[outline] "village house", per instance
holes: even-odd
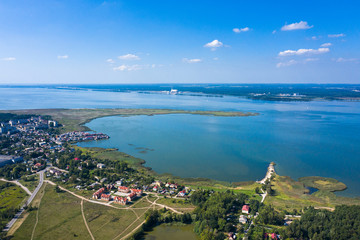
[[[247,222],[247,217],[244,215],[240,215],[239,220],[240,223],[242,224],[246,224]]]
[[[179,192],[178,195],[180,197],[185,197],[186,193],[186,192],[187,191],[183,190]]]
[[[232,232],[229,232],[228,235],[228,239],[231,240],[235,240],[236,238],[236,234]]]
[[[111,199],[111,195],[109,194],[101,194],[101,200],[108,201],[112,200]]]
[[[162,182],[157,180],[158,181],[156,181],[151,184],[156,186],[160,187],[164,184]]]
[[[93,198],[96,199],[100,199],[102,194],[105,190],[105,188],[100,188],[100,189],[96,191],[93,195]]]
[[[37,163],[34,165],[34,169],[35,167],[36,169],[42,167],[42,164],[41,163]]]
[[[131,189],[131,192],[136,194],[137,197],[141,197],[141,196],[143,192],[141,189]]]
[[[273,240],[276,239],[274,240],[279,239],[277,234],[273,233],[265,233],[265,239],[268,239],[269,238]]]
[[[96,167],[101,169],[106,167],[105,164],[99,163],[96,165],[98,166]]]
[[[242,213],[249,214],[250,210],[250,207],[247,205],[243,205],[242,209]]]
[[[125,205],[129,202],[127,198],[125,197],[116,196],[114,199],[114,202],[122,205]]]
[[[118,189],[119,192],[125,193],[129,193],[130,191],[130,189],[128,187],[124,186],[119,186]]]
[[[136,193],[130,193],[127,197],[128,200],[131,201],[136,197]]]

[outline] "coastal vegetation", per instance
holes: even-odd
[[[277,209],[281,211],[286,210],[290,210],[295,209],[300,210],[306,207],[312,206],[317,207],[325,207],[329,209],[333,209],[337,205],[341,204],[356,205],[360,205],[360,199],[354,198],[337,196],[333,193],[328,190],[323,189],[316,192],[312,194],[309,194],[309,191],[304,184],[304,183],[296,181],[286,176],[274,175],[274,176],[271,182],[271,185],[274,192],[265,199],[265,204],[269,204],[273,206]],[[335,188],[326,188],[332,190]],[[311,176],[310,179],[314,179]]]
[[[347,187],[344,183],[340,182],[337,180],[332,178],[328,178],[315,176],[312,176],[308,177],[303,177],[298,179],[300,183],[301,181],[305,186],[314,188],[325,191],[333,192],[338,191],[342,191],[346,189]]]
[[[78,131],[85,131],[90,130],[84,124],[94,119],[107,116],[112,116],[119,115],[123,116],[144,115],[174,114],[186,114],[209,115],[225,117],[232,117],[255,116],[259,113],[242,112],[238,112],[212,111],[190,111],[184,110],[162,109],[34,109],[28,110],[4,110],[0,111],[0,113],[24,115],[35,115],[50,116],[54,120],[59,122],[63,125],[60,129],[61,132]]]
[[[284,223],[286,214],[304,214],[314,208],[323,208],[316,216],[326,211],[327,220],[333,216],[326,210],[336,210],[340,204],[360,205],[360,199],[339,197],[332,192],[347,189],[344,184],[334,179],[317,177],[306,177],[296,181],[288,177],[272,173],[263,184],[256,182],[237,182],[233,183],[202,178],[182,178],[167,174],[158,174],[143,165],[145,161],[114,149],[94,148],[84,148],[76,146],[73,142],[65,142],[59,147],[40,148],[40,144],[35,141],[22,141],[23,145],[17,144],[18,138],[13,138],[8,144],[6,138],[2,138],[0,143],[7,144],[7,152],[12,153],[35,143],[39,148],[39,152],[33,151],[23,157],[28,163],[17,163],[0,167],[0,176],[10,180],[19,179],[20,183],[33,191],[40,179],[34,172],[47,169],[46,178],[47,182],[13,228],[7,233],[15,239],[23,239],[27,236],[37,239],[59,238],[98,239],[122,239],[129,238],[138,239],[158,225],[171,223],[192,224],[194,231],[201,240],[223,239],[227,236],[247,237],[251,239],[262,239],[267,234],[279,234],[287,237],[320,239],[316,234],[326,230],[325,226],[319,226],[316,231],[308,228],[307,222],[295,221],[285,228]],[[114,189],[115,182],[121,182],[121,186],[128,186],[144,189],[145,194],[126,205],[120,205],[109,202],[89,200],[97,189],[104,188]],[[78,110],[80,114],[69,120],[58,120],[64,132],[70,125],[70,129],[83,129],[83,123],[89,120],[89,109]],[[125,116],[140,114],[169,114],[162,110],[146,110],[139,111],[122,109]],[[239,223],[244,205],[249,207],[245,222]],[[110,109],[97,112],[98,116],[119,113]],[[44,147],[55,133],[52,128],[46,134]],[[16,208],[10,208],[9,212],[6,223],[16,212]],[[70,110],[43,110],[56,112],[59,116]],[[313,187],[320,190],[310,195],[307,187]],[[29,162],[33,165],[38,164],[38,168],[28,167]],[[176,184],[176,189],[171,189],[167,185]],[[18,200],[24,201],[26,196],[19,196]],[[194,114],[210,114],[208,111]],[[348,225],[354,227],[357,223],[353,222]],[[154,190],[157,185],[163,190]],[[226,113],[216,113],[222,116]],[[352,235],[357,236],[356,230]],[[19,206],[20,202],[13,202]],[[9,146],[18,146],[10,149]]]

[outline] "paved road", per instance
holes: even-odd
[[[12,220],[7,224],[3,230],[4,231],[9,231],[9,230],[14,224],[24,211],[24,207],[30,204],[42,186],[42,185],[44,181],[44,171],[40,171],[39,174],[39,183],[38,185],[32,194],[31,194],[29,198],[26,202],[21,208],[17,214],[16,212],[16,214]]]

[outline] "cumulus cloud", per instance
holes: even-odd
[[[126,65],[124,64],[117,67],[114,67],[113,70],[116,71],[131,71],[140,70],[144,67],[143,66],[135,64],[136,65]]]
[[[105,61],[112,64],[116,62],[112,59],[108,59]]]
[[[67,59],[70,57],[67,55],[60,55],[56,57],[59,59]]]
[[[320,46],[322,47],[328,47],[332,46],[332,43],[325,43]]]
[[[345,37],[346,35],[342,33],[338,34],[329,34],[328,37],[330,38],[334,38]]]
[[[356,62],[359,60],[355,58],[343,58],[341,57],[335,60],[335,61],[340,63],[343,62]]]
[[[309,26],[307,22],[305,21],[301,21],[297,23],[287,24],[289,25],[285,25],[280,29],[283,31],[301,30],[303,30],[313,28],[313,26]]]
[[[317,40],[319,38],[316,36],[312,36],[311,39],[313,40]]]
[[[249,27],[246,27],[242,28],[233,28],[233,32],[237,33],[246,32],[250,30],[250,28]]]
[[[214,51],[218,48],[223,46],[223,43],[216,39],[214,40],[213,41],[208,43],[204,45],[204,47],[211,48],[212,51]]]
[[[203,61],[200,59],[193,59],[183,58],[183,62],[190,63],[197,63]]]
[[[130,54],[124,54],[126,55],[118,56],[119,59],[124,60],[140,60],[140,57],[136,56],[138,55]]]
[[[7,58],[3,58],[0,60],[5,61],[14,61],[17,59],[14,57],[5,57]]]
[[[276,67],[278,68],[283,67],[290,66],[298,63],[297,61],[292,59],[292,60],[287,61],[285,62],[281,62],[277,63]]]
[[[321,54],[329,52],[331,50],[328,48],[321,48],[317,49],[306,49],[290,50],[286,50],[279,53],[278,55],[282,57],[286,56],[290,56],[299,55],[297,56],[306,55]]]
[[[310,62],[314,62],[320,60],[317,58],[308,58],[306,59],[301,61],[297,61],[293,59],[288,61],[282,62],[277,63],[276,67],[278,68],[282,67],[286,67],[297,64],[306,64]]]
[[[317,61],[320,59],[318,58],[308,58],[304,60],[304,63]]]

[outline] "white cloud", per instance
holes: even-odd
[[[203,61],[200,59],[191,59],[183,58],[183,62],[190,63],[197,63]]]
[[[278,54],[278,55],[282,57],[287,56],[291,56],[298,55],[298,56],[302,55],[306,55],[321,54],[329,52],[331,50],[328,48],[320,48],[318,49],[307,49],[289,50],[283,51]]]
[[[233,28],[233,32],[237,33],[246,32],[250,30],[250,28],[248,27],[244,27],[246,28]]]
[[[295,60],[288,60],[290,61],[282,62],[277,63],[276,67],[278,68],[283,67],[289,66],[299,63]]]
[[[302,61],[297,61],[293,59],[288,61],[282,62],[277,63],[276,67],[278,67],[276,68],[285,67],[297,64],[306,64],[310,62],[314,62],[320,60],[317,58],[308,58]]]
[[[122,60],[140,60],[140,57],[137,56],[133,54],[127,54],[117,57]]]
[[[334,38],[345,37],[346,35],[342,33],[338,34],[329,34],[328,37],[330,38]]]
[[[343,58],[341,57],[335,60],[335,61],[340,63],[341,62],[356,62],[359,60],[355,58]]]
[[[144,67],[140,65],[124,65],[124,64],[117,67],[114,67],[113,70],[116,71],[131,71],[140,70]]]
[[[317,61],[320,59],[318,58],[308,58],[304,60],[304,63]]]
[[[60,55],[56,57],[59,59],[67,59],[70,57],[67,55]]]
[[[5,61],[14,61],[17,59],[14,57],[6,57],[8,58],[3,58],[0,60]]]
[[[213,41],[208,43],[204,45],[204,47],[211,48],[212,51],[214,51],[218,48],[223,46],[223,43],[216,39],[214,40]]]
[[[317,40],[319,38],[316,36],[312,36],[311,39],[313,40]]]
[[[112,59],[108,59],[105,61],[112,64],[116,62]]]
[[[328,47],[332,46],[332,43],[325,43],[320,46],[322,47]]]
[[[289,25],[285,25],[280,29],[283,31],[284,31],[301,30],[313,28],[313,26],[309,26],[307,22],[305,21],[301,21],[297,23],[287,24]]]
[[[214,57],[214,58],[212,59],[216,61],[220,59],[218,57]]]

